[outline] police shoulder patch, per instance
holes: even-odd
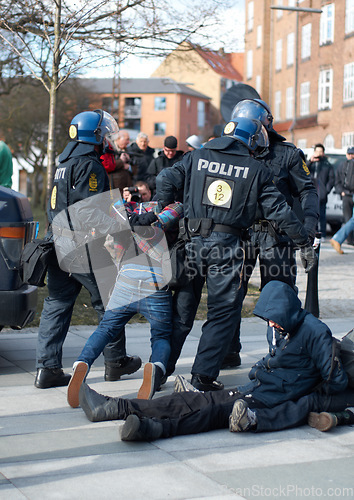
[[[302,166],[307,176],[308,175],[309,177],[310,173],[309,169],[305,161],[302,158]]]
[[[98,185],[97,176],[95,173],[91,173],[89,179],[89,190],[91,191],[95,191],[96,193]]]

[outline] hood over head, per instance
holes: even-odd
[[[301,307],[301,303],[294,289],[286,283],[279,281],[270,281],[263,288],[258,301],[253,312],[257,316],[265,320],[269,320],[273,321],[283,328],[288,333],[294,331],[307,313]]]

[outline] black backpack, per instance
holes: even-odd
[[[354,388],[354,329],[353,329],[345,335],[339,343],[340,347],[340,356],[344,370],[345,370],[348,376],[348,387]]]

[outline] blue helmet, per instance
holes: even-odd
[[[231,115],[231,120],[234,120],[240,117],[255,119],[259,120],[269,131],[273,130],[273,117],[270,108],[263,100],[259,99],[244,99],[239,101],[233,109]]]
[[[102,144],[105,139],[112,143],[117,138],[119,130],[116,120],[111,115],[105,111],[99,109],[92,111],[87,111],[77,114],[72,120],[69,129],[69,136],[71,140],[78,142],[98,145]]]
[[[232,137],[246,145],[250,151],[259,153],[269,146],[269,140],[267,132],[263,124],[259,120],[240,117],[242,118],[237,118],[228,122],[224,128],[222,135]]]

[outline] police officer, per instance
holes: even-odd
[[[318,217],[318,197],[301,150],[297,149],[293,144],[285,142],[285,138],[278,134],[273,127],[273,118],[269,106],[263,101],[259,99],[243,99],[234,108],[231,115],[232,120],[244,117],[260,120],[267,130],[270,144],[268,150],[258,157],[260,158],[274,175],[273,181],[278,190],[284,195],[289,206],[294,209],[294,199],[299,200],[305,227],[310,237],[314,239]],[[243,275],[243,287],[244,297],[247,293],[248,282],[253,272],[258,256],[262,289],[268,281],[275,280],[284,281],[294,288],[296,277],[296,264],[294,242],[279,227],[274,221],[266,221],[260,210],[257,210],[257,219],[253,225],[250,240],[244,243],[245,251],[245,263]],[[232,342],[223,363],[222,368],[239,366],[241,362],[239,353],[241,348],[240,337],[240,329],[241,317],[239,317]]]
[[[301,248],[302,261],[307,272],[312,267],[316,259],[315,253],[309,241],[307,232],[272,182],[273,173],[253,156],[265,151],[269,144],[266,128],[257,120],[241,118],[236,121],[231,121],[224,127],[224,136],[210,141],[202,148],[187,154],[171,168],[163,170],[157,178],[157,199],[166,205],[174,200],[176,191],[183,189],[186,223],[190,239],[186,246],[191,272],[199,279],[206,279],[208,291],[208,318],[203,327],[196,357],[192,369],[192,383],[198,390],[219,390],[223,388],[223,384],[216,380],[234,330],[234,326],[242,308],[241,277],[244,260],[241,238],[242,232],[254,222],[258,205],[266,218],[276,222]]]
[[[109,180],[100,159],[103,149],[107,142],[113,142],[118,132],[118,127],[112,116],[101,110],[81,112],[73,118],[69,130],[70,141],[59,158],[60,163],[56,171],[47,211],[49,224],[47,239],[52,237],[52,222],[55,216],[74,204],[89,197],[109,190]],[[62,371],[62,347],[68,331],[75,301],[83,285],[89,291],[92,304],[96,311],[100,321],[105,311],[93,271],[84,273],[70,273],[60,268],[57,259],[53,258],[48,267],[47,281],[49,296],[45,299],[38,333],[36,360],[37,373],[34,386],[41,389],[68,385],[71,376]],[[117,380],[121,375],[133,373],[141,367],[141,359],[136,356],[127,356],[125,348],[125,337],[107,346],[104,352],[105,358],[105,380]],[[106,250],[102,247],[101,252],[106,252],[108,265],[112,268],[112,263]],[[116,275],[112,273],[112,286]],[[111,219],[107,216],[108,223],[112,224]],[[104,213],[99,221],[103,222]]]

